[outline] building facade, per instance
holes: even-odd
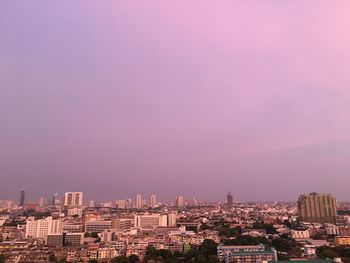
[[[240,263],[259,263],[269,261],[269,262],[273,261],[277,261],[277,251],[273,248],[269,250],[265,250],[265,246],[262,244],[255,246],[225,246],[220,244],[217,249],[217,255],[220,262],[231,263],[231,262]]]
[[[81,192],[66,192],[65,195],[64,202],[64,206],[72,207],[73,206],[82,206],[83,204],[83,193]]]
[[[318,223],[330,223],[335,224],[337,220],[337,201],[335,197],[329,194],[309,193],[311,194],[302,195],[299,197],[298,202],[299,219],[303,222]]]

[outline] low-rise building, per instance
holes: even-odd
[[[231,262],[240,263],[257,263],[265,261],[277,261],[277,251],[273,248],[270,250],[265,250],[265,246],[262,244],[255,246],[227,246],[220,244],[217,249],[217,255],[220,262],[231,263]]]
[[[350,244],[350,236],[339,236],[335,238],[335,244],[339,246],[349,246]]]

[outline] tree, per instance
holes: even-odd
[[[153,257],[153,256],[157,256],[157,249],[153,246],[151,245],[147,247],[146,250],[146,256]]]
[[[211,255],[217,255],[217,248],[218,244],[214,241],[210,239],[205,239],[199,249],[200,254],[206,257],[207,258]]]
[[[115,258],[110,262],[115,263],[130,263],[130,261],[128,257],[124,256],[119,256]]]
[[[199,251],[196,249],[192,249],[190,250],[186,253],[185,253],[184,257],[185,255],[185,259],[186,261],[191,260],[195,260],[199,254]]]
[[[96,232],[91,232],[90,235],[90,237],[95,238],[99,238],[98,233]]]
[[[0,263],[5,263],[6,261],[5,256],[2,254],[0,254]]]
[[[289,259],[289,258],[286,253],[278,253],[278,260],[281,261],[288,261]]]
[[[137,255],[133,254],[129,256],[129,259],[130,263],[135,263],[139,261],[139,257]]]
[[[54,254],[50,254],[49,257],[49,261],[52,262],[56,262],[56,258]]]
[[[157,256],[159,256],[163,258],[164,259],[170,258],[175,256],[173,254],[170,250],[163,249],[161,249],[157,251]]]
[[[260,222],[256,222],[253,224],[253,228],[258,229],[262,229],[266,230],[266,233],[269,234],[276,234],[277,232],[275,228],[274,228],[272,224],[267,224]]]
[[[91,259],[87,262],[90,263],[98,263],[98,260],[95,259]]]
[[[326,250],[322,251],[321,256],[320,254],[321,258],[324,258],[322,259],[330,258],[331,259],[339,257],[340,255],[331,249],[324,249]]]
[[[206,262],[206,257],[203,255],[199,255],[196,259],[196,263],[206,263],[207,261]]]
[[[210,255],[208,258],[208,262],[211,263],[219,263],[218,257],[215,255]]]

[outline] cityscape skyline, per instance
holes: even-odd
[[[123,200],[129,200],[133,203],[139,208],[146,204],[153,208],[157,208],[159,204],[167,204],[172,203],[179,207],[183,206],[185,202],[196,200],[195,202],[197,202],[196,196],[192,196],[176,195],[172,196],[160,197],[154,192],[140,194],[138,191],[135,195],[130,194],[127,196],[115,196],[111,198],[103,199],[95,199],[88,195],[86,197],[84,192],[61,192],[61,196],[57,192],[50,196],[46,196],[37,194],[35,198],[32,197],[28,198],[26,191],[22,189],[19,193],[19,196],[16,198],[0,198],[0,200],[4,200],[15,201],[21,206],[26,203],[38,203],[40,204],[45,201],[46,204],[54,203],[58,200],[61,202],[66,203],[67,198],[66,197],[68,194],[75,193],[82,195],[84,194],[84,198],[80,197],[80,203],[83,205],[87,205],[91,202],[95,202],[99,203],[110,202],[114,203]],[[235,199],[231,192],[227,192],[221,198],[209,200],[197,200],[202,203],[208,203],[217,202],[228,205],[228,208],[232,208],[233,204],[238,203],[247,203],[251,202],[258,203],[265,203],[275,202],[284,203],[282,202],[298,203],[300,197],[307,195],[312,195],[319,192],[312,191],[308,193],[299,193],[295,200],[243,200]],[[350,201],[350,200],[343,200],[339,199],[334,195],[340,203],[346,203]],[[178,205],[178,199],[180,196],[182,205]],[[327,193],[325,192],[321,194],[328,195],[333,195],[333,193]]]
[[[0,42],[0,198],[18,199],[17,194],[22,188],[27,190],[27,198],[37,198],[36,193],[49,197],[56,192],[78,189],[98,200],[152,192],[163,198],[177,195],[194,196],[200,200],[222,200],[228,190],[232,192],[235,200],[296,200],[299,193],[318,192],[333,193],[340,200],[349,200],[350,166],[350,88],[350,65],[349,2],[342,1],[319,4],[298,2],[279,3],[254,1],[250,3],[225,1],[221,3],[200,2],[170,4],[165,1],[156,5],[131,1],[120,3],[66,2],[59,4],[29,0],[24,2],[11,1],[1,4]]]

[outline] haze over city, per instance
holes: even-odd
[[[248,201],[296,201],[300,194],[314,191],[333,194],[340,200],[349,201],[350,165],[350,22],[348,1],[324,1],[322,5],[303,1],[225,1],[217,3],[207,1],[175,2],[150,2],[36,1],[3,1],[0,12],[0,199],[18,199],[19,191],[25,188],[28,200],[35,200],[42,196],[51,197],[54,192],[82,191],[88,199],[104,200],[133,197],[138,193],[145,195],[156,193],[160,200],[170,200],[177,194],[205,201],[225,200],[227,192],[231,191],[235,200]]]

